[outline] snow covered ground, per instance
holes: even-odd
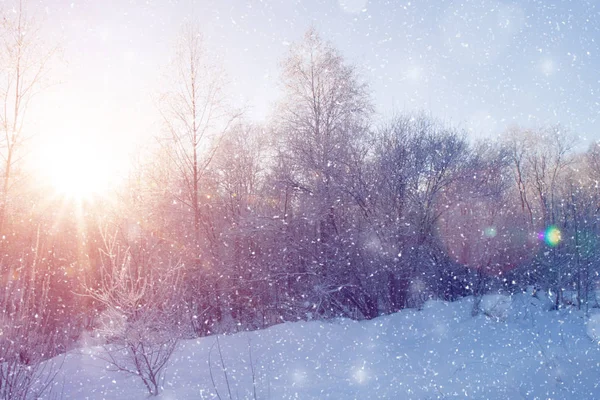
[[[420,311],[410,309],[369,321],[336,320],[329,322],[301,322],[281,324],[264,330],[219,337],[224,369],[220,359],[215,337],[182,341],[167,369],[161,399],[212,399],[218,396],[223,399],[281,399],[439,399],[462,398],[491,399],[600,399],[600,346],[591,338],[600,327],[598,317],[591,316],[589,326],[583,314],[573,309],[547,311],[548,303],[524,294],[511,297],[493,296],[485,298],[481,305],[484,312],[472,317],[473,298],[468,298],[452,303],[429,301]],[[143,384],[135,377],[108,370],[108,363],[102,359],[102,347],[89,347],[68,353],[57,379],[54,394],[66,399],[147,399]],[[224,368],[228,374],[229,390],[225,379]]]

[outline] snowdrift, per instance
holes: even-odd
[[[453,303],[429,300],[420,311],[410,309],[369,321],[340,320],[286,323],[263,330],[219,337],[218,346],[215,337],[182,341],[169,363],[160,399],[250,399],[442,399],[457,398],[494,399],[595,399],[600,398],[600,348],[598,344],[600,318],[592,316],[588,324],[584,314],[573,309],[549,311],[546,300],[523,294],[510,297],[494,295],[485,297],[481,302],[479,315],[472,317],[473,298],[466,298]],[[103,359],[103,347],[85,347],[68,353],[55,383],[54,395],[67,399],[147,399],[143,385],[136,377],[113,371]]]

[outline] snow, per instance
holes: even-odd
[[[587,321],[586,326],[586,332],[590,339],[600,344],[600,314],[592,314]]]
[[[488,317],[495,318],[500,321],[506,320],[508,316],[511,305],[511,297],[499,294],[490,294],[483,297],[479,306],[480,310]]]
[[[474,298],[466,298],[456,302],[429,301],[419,310],[409,309],[369,321],[338,320],[285,323],[262,330],[218,337],[224,364],[220,360],[216,336],[182,341],[170,361],[160,399],[217,399],[216,389],[222,399],[230,399],[224,374],[226,370],[232,399],[253,399],[255,390],[257,399],[443,399],[456,398],[497,399],[520,398],[587,399],[600,398],[600,348],[598,344],[600,329],[600,312],[589,317],[571,307],[549,312],[546,301],[525,293],[511,296],[489,295],[482,298],[479,315],[472,316]],[[55,382],[55,392],[62,392],[60,397],[68,399],[147,399],[143,384],[136,377],[111,371],[100,346],[89,346],[68,353]],[[210,354],[214,385],[208,362]]]

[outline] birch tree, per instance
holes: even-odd
[[[169,185],[173,190],[169,193],[173,212],[181,215],[186,223],[176,239],[185,248],[186,282],[188,289],[187,303],[193,318],[205,320],[202,316],[209,309],[215,314],[210,319],[220,319],[218,272],[213,267],[216,263],[218,244],[218,238],[215,233],[211,201],[217,188],[210,166],[225,134],[230,126],[241,114],[230,107],[226,90],[227,79],[225,73],[208,49],[198,28],[189,24],[181,31],[171,69],[171,89],[161,97],[160,107],[165,124],[167,135],[159,139],[175,170],[176,185]]]
[[[186,26],[181,32],[172,66],[172,89],[162,95],[160,107],[168,135],[160,140],[170,155],[179,177],[181,190],[171,194],[179,201],[187,206],[191,212],[193,236],[192,240],[195,247],[199,246],[203,221],[201,196],[203,181],[222,137],[232,122],[238,117],[240,113],[233,113],[228,105],[225,88],[227,76],[207,49],[200,31],[195,26]]]
[[[284,95],[278,109],[277,126],[283,157],[286,183],[302,198],[302,209],[297,210],[297,214],[302,213],[308,230],[312,231],[300,250],[305,266],[319,277],[320,282],[308,285],[314,289],[320,313],[346,313],[345,307],[351,308],[360,307],[368,297],[361,289],[361,273],[355,269],[342,267],[349,263],[349,256],[354,242],[351,237],[354,233],[349,219],[343,217],[347,210],[357,207],[357,200],[352,186],[354,161],[365,155],[361,150],[361,143],[367,135],[372,108],[368,86],[360,80],[355,67],[347,63],[338,51],[320,37],[314,29],[309,29],[302,41],[294,45],[282,63],[281,83]],[[361,313],[368,317],[376,314],[376,307],[372,304],[362,308]]]

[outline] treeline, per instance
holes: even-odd
[[[48,190],[13,168],[14,158],[5,158],[2,212],[0,327],[0,396],[10,397],[10,372],[71,348],[86,331],[128,351],[112,353],[108,360],[125,372],[131,364],[152,395],[160,391],[160,373],[179,338],[255,329],[286,321],[339,317],[367,319],[423,304],[428,298],[452,300],[469,295],[479,297],[490,291],[516,292],[532,286],[551,294],[556,308],[570,304],[584,310],[598,305],[594,293],[599,267],[600,146],[594,145],[586,152],[575,152],[575,137],[560,125],[529,129],[511,127],[498,139],[473,144],[466,133],[424,114],[401,114],[377,125],[369,87],[339,52],[310,29],[281,62],[281,98],[268,122],[250,123],[227,103],[226,79],[217,64],[212,64],[198,32],[188,28],[183,34],[173,67],[171,92],[161,95],[160,111],[165,123],[154,149],[140,158],[123,188],[113,195],[79,203],[48,197]],[[11,137],[6,137],[5,157],[11,152]]]

